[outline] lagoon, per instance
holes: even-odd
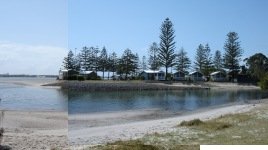
[[[47,111],[45,110],[65,111],[67,110],[68,94],[64,91],[59,88],[43,87],[38,84],[43,83],[54,81],[55,83],[55,79],[49,78],[14,78],[2,77],[4,78],[0,78],[0,99],[1,97],[0,105],[0,109],[11,110],[30,110]]]
[[[94,113],[111,112],[131,110],[148,109],[155,109],[164,111],[172,113],[193,111],[204,108],[215,107],[225,105],[230,105],[240,103],[247,103],[251,101],[266,98],[268,97],[268,92],[255,89],[245,90],[211,90],[203,89],[199,90],[191,90],[157,91],[127,91],[119,92],[121,91],[111,92],[86,92],[68,91],[68,114],[83,114]]]

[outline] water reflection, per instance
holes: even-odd
[[[268,93],[263,91],[257,90],[240,90],[234,91],[212,90],[195,90],[193,91],[143,91],[106,92],[81,92],[69,91],[68,95],[69,97],[68,105],[68,109],[70,114],[79,113],[90,113],[95,112],[114,111],[125,110],[151,108],[155,108],[174,112],[183,111],[189,111],[204,107],[220,105],[235,102],[244,102],[250,100],[263,98],[268,97]]]

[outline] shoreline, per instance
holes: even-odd
[[[53,83],[45,84],[41,85],[44,86],[51,86],[49,87],[57,86],[61,87],[63,89],[74,91],[84,91],[88,92],[103,91],[107,92],[110,91],[126,91],[159,90],[197,90],[204,89],[208,90],[213,89],[219,90],[224,89],[228,90],[243,89],[260,89],[260,87],[253,85],[243,85],[235,83],[223,82],[196,82],[192,83],[182,82],[168,82],[170,81],[164,82],[166,81],[160,82],[138,81],[120,81],[102,80],[100,81],[58,81]]]
[[[29,110],[31,111],[25,110],[0,110],[1,114],[0,115],[1,120],[0,124],[4,129],[3,139],[1,145],[10,147],[13,149],[54,149],[52,148],[68,149],[68,125],[67,127],[68,121],[68,113],[63,111],[55,111],[45,110],[39,111]]]
[[[173,128],[177,125],[182,121],[192,120],[198,118],[202,120],[207,120],[219,117],[223,115],[247,112],[253,109],[257,109],[259,107],[263,105],[268,105],[268,99],[264,99],[259,102],[261,102],[250,104],[239,104],[235,105],[216,108],[205,109],[187,114],[168,118],[157,119],[153,120],[137,121],[127,123],[107,125],[98,126],[94,127],[84,126],[77,128],[71,128],[72,124],[71,121],[69,125],[70,147],[80,149],[90,146],[94,146],[116,141],[119,140],[127,140],[140,138],[147,134],[159,133],[160,134],[174,131],[177,128]],[[87,119],[91,116],[84,116],[86,115],[75,118],[78,120],[81,119]],[[117,117],[115,116],[122,117],[122,115],[110,114],[110,116]],[[104,120],[107,119],[103,113],[102,115]],[[72,117],[69,118],[72,120]]]

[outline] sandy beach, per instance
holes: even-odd
[[[44,149],[68,149],[68,139],[67,135],[68,131],[68,115],[67,111],[48,109],[8,109],[0,108],[0,127],[4,129],[4,132],[2,140],[1,145],[9,147],[15,150]],[[48,83],[55,82],[55,79],[51,78],[1,78],[0,83],[9,84],[14,84],[23,87],[45,88],[40,86],[40,85]],[[58,87],[51,87],[54,88],[60,88]],[[44,87],[47,88],[52,88],[50,87]]]
[[[1,125],[5,130],[2,142],[2,145],[8,146],[15,150],[24,149],[26,150],[31,149],[51,149],[55,148],[66,149],[68,148],[67,127],[67,112],[43,111],[18,111],[0,110],[1,116]]]
[[[93,115],[69,116],[69,136],[71,148],[76,149],[82,149],[86,147],[91,146],[102,144],[109,142],[113,142],[119,140],[124,140],[135,139],[140,138],[147,134],[172,132],[177,129],[174,127],[182,121],[186,120],[190,120],[198,118],[204,120],[216,118],[222,115],[236,113],[247,112],[264,104],[261,103],[259,104],[249,104],[235,105],[218,108],[208,109],[202,110],[189,114],[176,116],[176,117],[167,118],[150,120],[142,121],[126,122],[122,123],[119,118],[123,119],[126,116],[134,117],[136,114],[136,117],[146,115],[144,114],[150,115],[151,111],[139,111],[129,112],[124,115],[119,113],[96,114],[94,119]],[[93,120],[103,124],[100,126],[88,126],[88,122],[86,120]],[[114,121],[115,118],[115,122],[119,122],[116,124],[108,124],[106,120]],[[262,100],[267,102],[268,99]],[[80,127],[75,125],[80,124]],[[72,126],[77,126],[73,129]],[[107,123],[105,126],[105,122]]]

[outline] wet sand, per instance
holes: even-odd
[[[25,150],[32,149],[51,149],[55,148],[66,149],[68,148],[67,127],[67,118],[68,120],[67,112],[43,111],[18,111],[0,110],[1,114],[1,125],[4,129],[4,134],[2,142],[2,145],[8,146],[15,150],[20,149],[20,150],[25,149]]]

